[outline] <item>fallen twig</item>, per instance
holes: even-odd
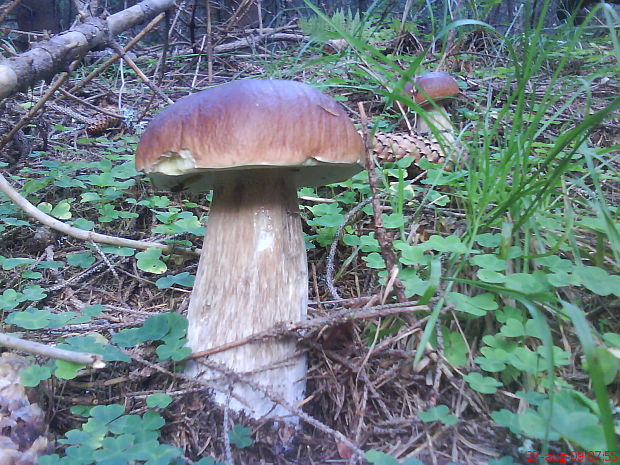
[[[175,102],[167,96],[154,84],[148,78],[135,63],[131,58],[118,43],[113,41],[110,45],[123,59],[132,69],[141,80],[156,94],[163,100],[170,105]]]
[[[413,302],[404,302],[392,304],[382,305],[351,310],[352,309],[346,309],[330,313],[329,317],[317,318],[302,321],[282,323],[271,328],[219,346],[203,351],[193,353],[183,360],[190,360],[208,356],[238,347],[247,344],[255,343],[274,338],[285,337],[299,337],[298,332],[302,330],[324,329],[325,327],[337,325],[350,321],[378,317],[423,310],[429,311],[428,305],[417,305]]]
[[[215,53],[229,52],[230,51],[249,47],[253,45],[258,41],[267,38],[274,40],[297,41],[303,40],[309,38],[306,36],[301,34],[283,33],[267,33],[263,34],[259,34],[241,39],[231,42],[217,45],[212,48]]]
[[[6,146],[6,145],[21,128],[27,124],[30,120],[43,106],[47,100],[49,100],[52,95],[68,78],[77,65],[78,61],[74,61],[69,67],[69,70],[59,74],[55,81],[51,84],[45,93],[34,106],[30,108],[27,114],[4,136],[0,142],[0,150]]]
[[[49,227],[62,233],[81,240],[90,241],[122,247],[127,247],[144,250],[150,248],[160,249],[169,253],[179,253],[189,255],[200,255],[198,250],[161,244],[152,242],[135,240],[106,235],[76,228],[66,224],[46,214],[37,208],[20,194],[8,181],[1,173],[0,175],[0,191],[6,195],[29,216]]]
[[[72,87],[68,92],[72,94],[90,82],[96,77],[121,58],[121,54],[117,53],[111,57],[103,64],[93,71],[80,82]],[[161,13],[153,19],[150,23],[122,48],[123,53],[127,52],[132,48],[165,17],[165,13]]]
[[[14,0],[11,4],[4,6],[3,9],[4,10],[0,16],[0,24],[4,21],[7,16],[20,4],[22,0]]]
[[[342,233],[345,227],[353,216],[354,216],[372,200],[371,196],[357,205],[346,214],[343,222],[339,226],[335,234],[334,240],[331,245],[327,260],[326,269],[326,284],[333,300],[338,300],[341,298],[334,284],[335,266],[334,262],[336,250]]]
[[[225,451],[226,459],[226,465],[234,465],[234,462],[232,454],[232,450],[229,436],[228,431],[230,427],[229,416],[230,404],[230,400],[232,389],[232,387],[230,387],[224,407],[223,424],[222,433]]]
[[[103,361],[101,355],[89,353],[70,351],[32,341],[29,341],[2,333],[0,333],[0,345],[20,351],[55,359],[84,365],[91,366],[96,369],[104,368],[106,365]]]
[[[399,302],[403,302],[407,301],[404,291],[405,288],[398,275],[398,268],[396,258],[392,246],[391,240],[388,236],[383,223],[381,208],[379,200],[377,175],[375,167],[375,162],[372,156],[372,148],[371,139],[368,134],[367,127],[367,120],[364,108],[362,102],[358,103],[361,119],[361,129],[366,149],[366,167],[369,177],[369,184],[371,192],[371,202],[373,209],[373,217],[375,229],[375,234],[380,246],[382,256],[385,262],[389,280],[386,284],[386,295],[388,294],[390,282]]]

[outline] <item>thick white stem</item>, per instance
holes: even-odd
[[[197,275],[189,306],[189,345],[194,352],[205,350],[231,342],[268,328],[279,322],[302,320],[306,318],[308,277],[305,247],[298,208],[295,183],[287,170],[277,169],[264,169],[254,172],[247,171],[230,178],[215,189]],[[245,345],[213,355],[211,359],[239,373],[255,372],[250,378],[291,404],[295,404],[302,399],[305,384],[306,358],[297,354],[295,341],[285,340],[272,341]],[[231,399],[231,409],[245,410],[254,417],[287,415],[288,411],[277,406],[245,384],[238,383],[233,386],[233,394],[244,402]],[[211,372],[198,362],[192,362],[188,368],[190,374],[206,379],[218,378],[221,374]],[[229,383],[224,378],[216,382],[226,389]],[[227,396],[216,394],[216,400],[222,404]]]
[[[445,144],[449,147],[453,147],[455,143],[454,129],[450,119],[447,113],[443,107],[437,108],[427,108],[426,111],[427,121],[418,116],[415,128],[419,133],[432,133],[428,123],[439,131],[443,139],[444,140],[439,140],[440,143]]]

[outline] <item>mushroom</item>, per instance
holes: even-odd
[[[429,72],[417,77],[412,81],[406,83],[404,89],[408,96],[412,98],[424,111],[426,118],[418,118],[415,128],[419,133],[427,133],[431,131],[429,124],[434,127],[440,132],[444,139],[442,142],[452,145],[455,141],[453,133],[453,128],[448,115],[443,106],[445,101],[458,95],[460,91],[457,83],[453,77],[444,72]]]
[[[188,311],[188,343],[193,352],[199,352],[239,340],[283,322],[304,320],[307,314],[308,276],[304,239],[296,194],[297,187],[323,185],[347,179],[362,169],[363,144],[344,108],[329,97],[308,85],[292,81],[272,80],[242,80],[208,89],[181,99],[153,119],[144,133],[137,148],[136,167],[150,175],[155,187],[173,190],[205,191],[214,190],[203,247]],[[236,410],[244,409],[255,418],[285,416],[288,411],[242,381],[245,377],[291,405],[302,401],[307,367],[305,356],[298,353],[295,341],[290,339],[269,339],[238,346],[212,355],[209,359],[243,376],[236,383],[196,362],[189,363],[185,373],[215,382],[217,402],[224,403],[228,397],[220,391],[231,392],[230,407]]]

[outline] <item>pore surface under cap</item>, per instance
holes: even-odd
[[[320,185],[345,179],[359,171],[364,148],[361,139],[343,108],[330,97],[308,85],[293,81],[271,80],[246,80],[232,82],[182,98],[153,119],[143,135],[137,149],[136,166],[151,176],[157,187],[170,187],[185,183],[183,187],[192,190],[208,190],[229,171],[262,168],[288,167],[295,174],[298,185]]]

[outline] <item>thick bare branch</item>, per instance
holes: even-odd
[[[57,35],[48,40],[37,43],[28,51],[17,56],[0,61],[0,99],[30,87],[40,80],[48,79],[57,73],[65,71],[71,62],[82,57],[92,48],[105,46],[111,44],[113,37],[129,28],[148,20],[162,12],[174,6],[174,0],[144,0],[138,4],[111,16],[105,20],[91,17],[72,29]]]

